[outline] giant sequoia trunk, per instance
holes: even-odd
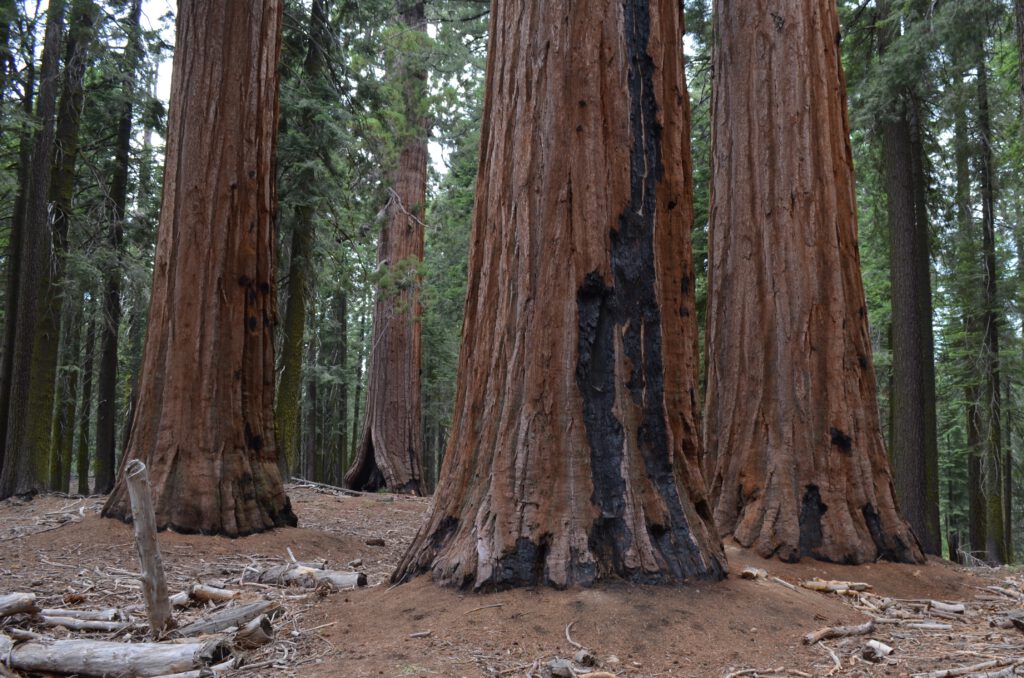
[[[365,414],[360,441],[352,466],[346,473],[345,486],[372,491],[384,486],[396,492],[422,494],[421,337],[418,266],[424,257],[424,225],[428,155],[427,146],[431,123],[425,109],[427,98],[427,76],[422,46],[414,53],[402,53],[391,66],[392,77],[402,89],[406,125],[397,167],[392,174],[393,184],[378,247],[378,269],[390,272],[391,286],[379,290],[374,312]],[[403,25],[425,37],[427,29],[424,0],[397,0],[399,19]]]
[[[688,102],[683,70],[680,4],[677,0],[516,1],[493,3],[481,153],[471,245],[466,312],[451,435],[432,512],[394,574],[396,582],[428,571],[442,584],[485,590],[541,583],[561,587],[615,577],[648,584],[724,576],[724,556],[713,527],[700,466],[696,331],[690,236],[693,221]]]
[[[858,254],[852,164],[844,82],[837,41],[839,32],[835,3],[828,0],[788,0],[770,5],[762,0],[717,0],[715,17],[713,174],[710,231],[706,433],[707,465],[714,473],[715,520],[721,533],[767,557],[775,555],[790,562],[804,556],[844,563],[870,562],[879,557],[901,561],[920,561],[923,557],[917,540],[897,509],[876,402],[876,387]]]
[[[225,3],[183,0],[179,4],[164,185],[150,312],[135,421],[125,459],[142,459],[149,468],[158,528],[238,536],[296,522],[279,474],[273,424],[274,214],[276,207],[274,164],[277,126],[277,67],[282,3],[278,0],[254,0]],[[122,463],[116,485],[103,510],[103,515],[128,520],[131,515]]]

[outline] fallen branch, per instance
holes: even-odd
[[[36,604],[36,596],[32,593],[13,593],[0,596],[0,618],[24,613],[31,614],[35,614],[40,611]]]
[[[72,674],[87,676],[131,675],[148,677],[187,671],[219,662],[229,655],[229,649],[222,639],[183,644],[157,643],[126,643],[92,640],[33,640],[16,644],[8,637],[0,633],[0,656],[6,658],[8,666],[19,671]]]
[[[326,585],[334,590],[342,590],[365,586],[367,582],[366,574],[358,572],[344,572],[307,567],[300,564],[289,563],[264,570],[245,570],[242,579],[243,583],[257,583],[284,586],[293,584],[306,588],[316,588],[322,585]]]
[[[231,627],[242,627],[252,620],[263,615],[273,616],[273,614],[279,607],[278,602],[267,600],[261,600],[251,603],[222,610],[207,618],[177,629],[169,635],[173,638],[184,638],[219,632]]]
[[[1017,658],[1010,659],[1006,658],[990,660],[970,666],[940,670],[921,674],[915,674],[913,678],[954,678],[984,671],[994,668],[998,668],[1019,663],[1024,660]]]
[[[215,602],[217,603],[226,602],[237,599],[242,595],[241,591],[232,590],[196,583],[191,586],[188,591],[188,596],[190,599],[200,603]]]
[[[859,582],[835,581],[836,580],[826,581],[818,579],[800,582],[801,586],[810,590],[828,593],[829,592],[841,593],[852,592],[860,592],[868,590],[872,588],[870,584]]]
[[[875,620],[870,620],[862,624],[853,626],[847,626],[827,627],[813,632],[804,636],[803,640],[804,644],[814,644],[827,639],[868,634],[875,630]]]
[[[567,641],[573,646],[578,649],[586,649],[584,646],[577,642],[572,639],[570,634],[571,628],[575,623],[575,621],[568,623],[565,629],[565,636]]]
[[[104,621],[114,621],[123,620],[124,616],[118,609],[112,608],[101,610],[82,610],[59,608],[49,608],[39,611],[43,617],[61,617],[85,620]]]
[[[238,662],[236,658],[232,658],[222,663],[200,669],[171,674],[165,674],[155,678],[216,678],[222,672],[228,671],[234,668]]]
[[[56,627],[63,627],[70,630],[79,631],[94,631],[110,633],[117,632],[137,625],[120,621],[110,621],[52,616],[41,616],[41,623],[43,626]]]

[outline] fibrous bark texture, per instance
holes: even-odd
[[[400,55],[391,66],[393,76],[402,88],[406,127],[387,209],[387,217],[378,246],[378,270],[390,272],[392,288],[379,290],[375,307],[365,415],[360,441],[352,467],[346,473],[345,486],[372,491],[385,486],[395,492],[422,494],[421,373],[421,335],[418,266],[424,255],[424,224],[429,130],[431,123],[425,111],[427,75],[422,54],[408,53]],[[397,7],[402,24],[426,36],[425,2],[420,0],[398,0]]]
[[[902,92],[890,119],[882,125],[883,161],[887,190],[890,239],[890,275],[892,294],[892,316],[891,337],[893,357],[891,404],[891,440],[894,483],[899,506],[927,554],[940,555],[942,546],[939,528],[938,461],[934,351],[928,217],[925,196],[924,156],[919,116],[919,105],[912,93]]]
[[[30,398],[33,394],[32,381],[39,378],[41,371],[36,361],[37,329],[42,311],[39,292],[49,260],[50,228],[48,209],[52,154],[54,145],[58,63],[64,25],[65,1],[55,0],[48,5],[40,74],[40,87],[35,118],[39,126],[34,135],[31,157],[25,159],[28,168],[23,177],[24,213],[19,216],[20,205],[15,208],[15,230],[20,230],[17,261],[12,262],[17,280],[14,313],[7,316],[6,323],[14,330],[9,361],[10,371],[4,374],[3,387],[10,390],[0,400],[7,403],[7,410],[0,417],[5,417],[6,433],[3,467],[0,473],[0,498],[45,489],[50,447],[40,448],[40,439],[48,438],[50,410],[45,413],[46,435],[37,435],[38,428]]]
[[[282,3],[277,0],[219,3],[184,0],[179,5],[164,186],[151,304],[137,410],[126,459],[141,459],[149,469],[158,528],[192,532],[244,535],[295,522],[278,470],[273,422],[274,218],[276,207],[274,164],[277,126],[277,67]],[[130,517],[123,465],[116,485],[103,510],[104,515],[126,520]]]
[[[710,227],[706,429],[707,467],[714,472],[712,487],[718,531],[763,554],[793,561],[803,556],[844,563],[870,562],[879,557],[901,561],[919,561],[923,557],[917,540],[897,509],[876,402],[876,387],[856,238],[856,218],[845,88],[838,47],[839,30],[835,4],[827,0],[717,0],[716,21],[712,202]]]
[[[725,562],[711,519],[700,466],[696,332],[690,232],[693,222],[688,100],[683,71],[681,5],[675,0],[580,1],[552,0],[542,3],[520,0],[493,4],[479,175],[470,252],[467,303],[452,429],[432,512],[393,576],[397,582],[429,571],[439,583],[482,590],[541,584],[562,587],[615,577],[648,584],[724,576]]]

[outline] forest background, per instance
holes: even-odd
[[[962,549],[985,559],[985,538],[1003,544],[1002,560],[1017,560],[1024,549],[1024,417],[1024,223],[1024,85],[1021,77],[1024,12],[1021,0],[843,0],[839,3],[856,167],[862,273],[866,288],[882,419],[891,455],[901,455],[900,427],[933,432],[937,466],[941,540],[947,555]],[[464,299],[470,225],[476,179],[489,2],[477,0],[431,0],[423,4],[427,30],[415,30],[389,0],[296,0],[285,3],[278,154],[278,436],[292,476],[341,485],[361,446],[377,299],[391,299],[389,314],[408,315],[421,303],[421,443],[425,490],[436,484],[451,417]],[[53,235],[39,289],[56,322],[39,330],[38,344],[49,348],[55,376],[23,403],[0,402],[3,411],[22,409],[38,483],[56,491],[107,492],[126,442],[145,332],[161,186],[167,84],[174,20],[166,3],[135,0],[71,0],[57,62],[45,63],[47,2],[2,0],[0,6],[0,267],[7,283],[0,292],[4,326],[10,327],[9,302],[18,293],[16,228],[34,176],[28,159],[39,105],[47,86],[59,88],[56,144],[47,203]],[[710,130],[712,17],[708,0],[687,0],[685,49],[691,100],[696,222],[694,246],[699,326],[705,323]],[[379,262],[378,241],[394,198],[391,178],[404,144],[423,129],[410,121],[428,120],[431,155],[425,210],[423,259]],[[925,302],[934,344],[932,353],[908,355],[893,329],[913,324]],[[917,256],[928,257],[930,300],[899,293],[905,263]],[[896,186],[888,151],[903,141],[913,146],[912,186]],[[908,382],[899,366],[916,360],[934,366],[934,394],[925,379]],[[908,249],[891,224],[908,217],[927,250]],[[427,75],[426,87],[410,87],[406,79],[390,76],[399,62]],[[899,195],[911,196],[904,214],[897,209]],[[4,340],[3,361],[13,361],[13,348]]]

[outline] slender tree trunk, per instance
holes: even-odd
[[[830,0],[788,0],[776,6],[742,0],[716,1],[713,111],[712,192],[709,245],[709,299],[707,343],[707,468],[714,469],[715,520],[720,532],[763,555],[794,561],[806,556],[842,563],[865,563],[881,558],[907,562],[924,560],[917,539],[898,511],[876,401],[876,387],[857,243],[856,211],[845,85],[839,53],[836,5]]]
[[[319,482],[323,479],[319,471],[317,437],[319,400],[318,385],[314,370],[317,362],[315,343],[311,341],[308,350],[308,365],[310,369],[306,370],[306,401],[303,408],[304,420],[302,435],[303,443],[302,447],[304,464],[303,477],[307,479]]]
[[[356,371],[354,377],[355,388],[353,402],[352,431],[348,457],[353,460],[359,443],[360,426],[359,428],[361,406],[363,398],[363,366],[365,358],[366,330],[367,319],[365,313],[361,311],[359,317],[358,343],[356,361]]]
[[[78,438],[76,463],[77,485],[77,493],[84,496],[89,494],[90,451],[90,430],[93,396],[92,391],[94,356],[94,350],[96,342],[96,319],[90,316],[86,336],[82,382],[82,394],[77,416],[78,426]],[[83,322],[87,313],[83,308]]]
[[[892,312],[891,338],[893,367],[890,400],[890,440],[893,477],[898,505],[917,536],[925,554],[941,555],[942,543],[939,524],[938,459],[929,231],[927,208],[925,201],[924,149],[921,140],[919,104],[915,93],[906,88],[895,92],[893,107],[882,123],[883,164],[888,202]],[[883,59],[898,36],[892,5],[887,2],[880,7],[880,14],[891,21],[880,33],[879,52]]]
[[[991,145],[992,134],[988,95],[988,75],[983,46],[977,68],[978,103],[977,124],[979,138],[980,190],[982,202],[982,250],[984,266],[984,281],[982,323],[984,350],[985,379],[982,392],[983,399],[985,452],[984,472],[987,525],[986,551],[990,562],[1006,563],[1007,559],[1001,474],[1003,470],[1002,455],[999,331],[1001,320],[997,294],[998,269],[995,250],[994,161]]]
[[[969,285],[962,285],[958,291],[963,303],[963,321],[965,372],[969,381],[964,388],[967,455],[968,537],[972,555],[984,554],[987,528],[982,473],[982,421],[979,406],[981,398],[979,385],[975,382],[973,365],[978,335],[977,292]],[[954,154],[957,228],[959,237],[959,256],[973,262],[976,251],[974,228],[972,222],[971,178],[969,154],[968,125],[965,108],[959,104],[954,111]]]
[[[1024,120],[1024,0],[1014,0],[1015,16],[1015,32],[1018,50],[1018,65],[1019,87],[1018,94],[1021,116]]]
[[[338,385],[338,402],[337,411],[338,415],[337,438],[332,446],[334,450],[335,458],[332,465],[332,474],[330,482],[334,484],[340,484],[343,472],[347,468],[348,456],[348,383],[348,310],[347,295],[343,292],[337,294],[335,311],[337,327],[336,334],[336,350],[334,358],[335,365],[340,373],[340,379]]]
[[[23,255],[23,245],[26,215],[26,203],[34,135],[23,131],[19,144],[17,179],[17,190],[12,210],[13,214],[8,248],[4,298],[5,304],[3,346],[0,352],[0,472],[4,468],[5,462],[11,388],[14,366],[15,341],[17,336],[17,328],[20,268]],[[26,117],[31,117],[33,110],[35,79],[35,61],[30,59],[26,68],[25,80],[26,84],[22,104],[23,112]],[[34,53],[34,42],[29,42],[30,53]]]
[[[624,3],[520,0],[492,5],[481,157],[471,240],[467,301],[452,434],[431,513],[392,578],[398,581],[429,570],[436,582],[480,590],[542,584],[564,587],[614,577],[645,583],[676,583],[686,579],[717,579],[725,574],[724,556],[714,531],[700,467],[697,335],[690,233],[693,225],[688,98],[684,78],[680,3],[675,0],[628,0]]]
[[[158,527],[205,534],[244,535],[296,522],[282,484],[273,424],[274,224],[276,200],[274,167],[278,116],[277,96],[282,2],[274,0],[223,3],[183,0],[179,4],[163,195],[149,319],[136,418],[125,460],[140,459],[148,466]],[[130,510],[122,463],[117,482],[102,515],[128,521]],[[216,108],[194,103],[217,101]]]
[[[80,358],[81,326],[78,316],[78,305],[75,301],[68,299],[65,304],[64,318],[62,325],[64,336],[62,343],[62,368],[57,375],[56,396],[56,408],[52,424],[50,470],[50,490],[69,493],[71,466],[76,425],[75,416],[78,375],[77,364]]]
[[[131,143],[133,127],[133,106],[138,72],[143,54],[141,42],[141,0],[132,0],[127,29],[127,41],[122,63],[123,103],[117,125],[114,171],[110,187],[110,221],[108,229],[108,244],[118,264],[107,271],[104,292],[104,312],[101,336],[102,344],[97,385],[96,456],[97,460],[95,493],[102,494],[110,492],[114,483],[116,460],[116,426],[118,410],[117,393],[118,371],[118,349],[121,315],[121,295],[123,242],[123,227],[127,212]]]
[[[34,361],[37,326],[44,309],[40,308],[39,292],[49,260],[50,225],[48,215],[48,201],[54,143],[58,66],[64,21],[65,4],[63,0],[54,0],[48,5],[36,117],[39,126],[35,133],[25,200],[25,219],[20,243],[21,255],[17,262],[18,292],[16,315],[8,318],[15,328],[8,410],[4,465],[0,478],[0,499],[43,489],[47,480],[49,448],[39,449],[33,446],[37,441],[32,429],[32,412],[30,408],[31,381],[36,371]]]
[[[58,396],[57,370],[61,352],[61,324],[65,304],[64,285],[65,262],[68,250],[69,225],[72,218],[75,172],[79,148],[79,134],[84,95],[84,74],[98,8],[91,0],[73,0],[69,14],[63,74],[56,122],[55,147],[49,190],[51,243],[44,247],[48,264],[44,267],[39,292],[40,315],[36,331],[29,399],[31,419],[29,423],[30,448],[47,456],[51,464],[49,478],[52,489],[58,489],[65,471],[59,455],[60,447],[59,440],[53,437],[55,406],[63,407]]]
[[[373,491],[383,486],[400,493],[422,494],[421,334],[418,267],[424,256],[424,226],[429,132],[432,124],[425,109],[427,100],[427,76],[424,53],[401,53],[390,66],[390,76],[402,89],[406,130],[402,137],[398,167],[394,172],[386,219],[378,245],[378,270],[387,271],[397,289],[379,289],[375,306],[365,416],[361,438],[352,467],[346,472],[345,485],[354,489]],[[427,31],[424,0],[396,0],[400,24],[425,38]]]

